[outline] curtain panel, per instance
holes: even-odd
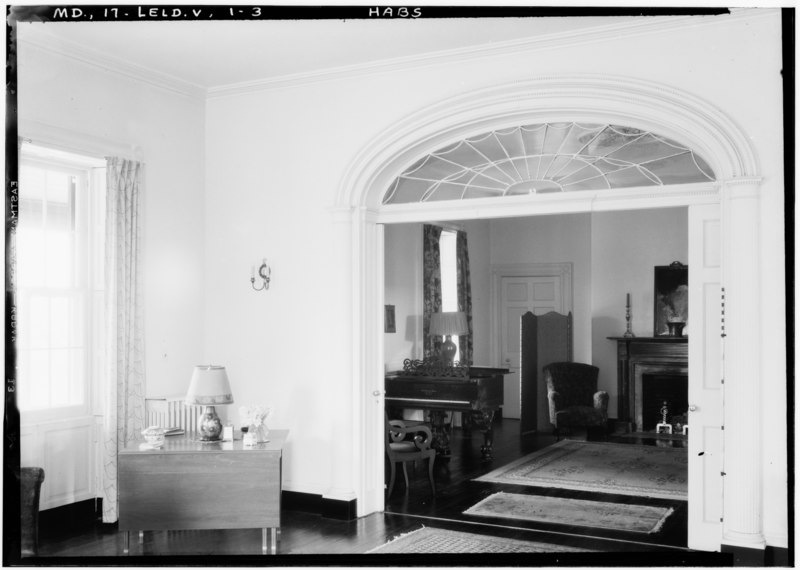
[[[105,258],[107,382],[105,386],[102,496],[103,500],[103,522],[112,523],[118,520],[117,459],[118,451],[137,438],[144,426],[145,367],[144,363],[143,286],[141,276],[141,231],[140,208],[143,167],[142,163],[120,158],[107,158],[106,239]]]
[[[441,287],[441,267],[439,242],[442,231],[441,227],[425,224],[423,229],[423,354],[425,358],[437,357],[441,352],[442,337],[430,335],[431,316],[435,313],[441,311],[442,302]]]
[[[468,326],[468,333],[465,335],[459,335],[459,351],[462,364],[472,365],[473,349],[473,335],[472,308],[470,268],[467,238],[467,233],[463,231],[458,231],[456,242],[457,280],[457,292],[458,310],[464,312],[466,315]]]

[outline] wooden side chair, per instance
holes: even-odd
[[[420,459],[428,459],[428,474],[432,494],[435,494],[435,487],[433,475],[433,469],[436,452],[431,446],[432,440],[431,429],[424,425],[406,426],[405,422],[398,420],[390,420],[385,412],[385,444],[386,454],[390,464],[390,480],[387,493],[387,499],[391,494],[394,486],[396,473],[396,464],[401,462],[406,486],[406,494],[409,489],[409,482],[406,463]]]

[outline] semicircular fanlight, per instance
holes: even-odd
[[[384,197],[384,204],[466,199],[530,194],[659,186],[714,181],[715,176],[708,164],[691,149],[653,132],[630,127],[606,124],[565,123],[537,124],[501,129],[477,135],[448,145],[419,159],[394,180]]]

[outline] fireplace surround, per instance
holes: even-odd
[[[618,377],[618,412],[619,420],[629,423],[632,430],[640,432],[653,422],[646,421],[643,412],[643,399],[645,382],[650,382],[657,378],[663,382],[688,378],[688,337],[660,337],[607,337],[617,343]],[[685,412],[683,408],[670,411],[670,417]],[[680,400],[678,408],[682,406],[685,400]]]

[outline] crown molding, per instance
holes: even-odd
[[[18,38],[18,53],[21,46],[32,47],[53,55],[69,58],[82,64],[118,74],[132,80],[146,84],[166,91],[202,101],[206,98],[207,90],[201,86],[130,62],[126,60],[110,56],[84,46],[75,42],[42,34],[34,38],[24,37]]]
[[[484,58],[505,57],[513,54],[564,48],[685,28],[689,24],[699,26],[774,15],[774,10],[755,8],[733,8],[730,14],[719,16],[658,16],[642,18],[637,21],[605,25],[587,29],[493,43],[359,64],[343,66],[225,85],[206,87],[85,47],[79,43],[43,34],[34,38],[18,37],[19,44],[36,48],[54,55],[70,58],[83,64],[100,68],[161,89],[195,99],[217,98],[262,91],[290,88],[381,73],[389,73],[411,69],[450,64]]]
[[[293,74],[208,88],[208,98],[216,98],[270,90],[284,89],[331,81],[344,80],[380,73],[389,73],[432,66],[445,65],[482,58],[503,57],[524,52],[560,49],[599,42],[682,29],[689,25],[710,25],[724,21],[751,19],[755,16],[765,17],[775,13],[767,9],[733,9],[730,14],[719,16],[658,16],[642,18],[638,21],[613,24],[580,30],[487,44],[378,61],[369,63],[329,68],[324,70]]]

